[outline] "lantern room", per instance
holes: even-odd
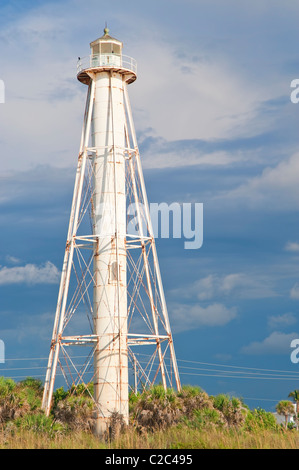
[[[118,40],[114,38],[109,35],[109,29],[106,27],[104,30],[104,35],[96,40],[90,43],[92,60],[92,65],[95,66],[106,66],[104,65],[121,66],[121,57],[123,44]]]
[[[109,35],[109,30],[106,26],[104,30],[104,35],[90,43],[91,53],[89,57],[78,58],[77,69],[77,76],[78,80],[87,85],[90,83],[90,74],[110,70],[114,70],[121,74],[125,75],[125,80],[128,84],[133,82],[136,80],[137,66],[135,59],[122,55],[123,44],[122,42],[114,38]]]

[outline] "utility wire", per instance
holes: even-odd
[[[226,370],[199,367],[179,366],[181,376],[182,375],[187,375],[211,377],[226,378],[250,379],[263,380],[295,380],[299,379],[299,373],[292,371],[284,370],[266,369],[232,365],[227,365],[216,363],[210,363],[198,361],[193,361],[181,359],[176,359],[180,362],[197,365],[214,366],[226,368]],[[46,369],[48,366],[39,366],[7,368],[3,367],[3,369],[0,364],[0,372],[31,370],[38,370]],[[6,358],[6,362],[13,361],[41,361],[49,359],[45,357],[46,358]],[[137,356],[150,357],[150,355],[136,353]],[[85,356],[72,356],[72,359],[85,358]],[[85,364],[79,364],[75,367],[80,367]],[[233,368],[239,370],[229,370]],[[186,372],[187,368],[191,372]]]
[[[297,373],[293,371],[283,370],[265,369],[259,368],[255,368],[243,366],[230,365],[226,365],[217,363],[210,363],[195,361],[185,360],[181,359],[177,359],[178,361],[204,365],[208,365],[222,367],[226,367],[242,369],[253,370],[257,370],[271,372],[287,372],[296,374]],[[299,376],[299,371],[298,374]]]
[[[292,375],[279,375],[280,373],[289,374],[298,374],[295,372],[286,370],[268,369],[248,367],[244,366],[228,365],[216,363],[210,363],[199,361],[194,361],[182,359],[176,359],[180,362],[189,364],[221,367],[238,369],[237,371],[213,369],[197,367],[180,366],[180,374],[183,375],[189,375],[205,377],[230,378],[239,379],[268,380],[295,380],[299,379],[299,374],[294,376]],[[0,364],[0,372],[15,371],[47,369],[47,366],[41,366],[7,368],[2,369]],[[13,361],[15,362],[20,361],[47,361],[48,357],[33,358],[6,358],[6,362]],[[279,399],[244,397],[241,398],[245,400],[252,400],[274,402],[278,402]],[[193,372],[183,372],[181,369],[195,371],[218,372],[215,374],[209,374]],[[28,377],[28,375],[17,375],[10,378],[15,379],[24,379]],[[36,378],[43,378],[45,374],[34,374]],[[85,356],[72,356],[72,359],[85,358]],[[262,374],[262,372],[273,372],[276,374]],[[56,376],[63,376],[63,373],[57,372]],[[137,354],[146,357],[150,357],[150,355],[142,354]],[[83,366],[83,364],[79,364],[75,366],[77,367]],[[254,371],[252,372],[245,372],[244,369],[247,371]]]
[[[184,362],[192,364],[208,365],[221,367],[234,368],[253,370],[265,371],[269,372],[271,371],[275,372],[296,373],[296,372],[288,370],[268,369],[262,368],[258,368],[243,366],[230,365],[226,364],[215,363],[211,363],[205,362],[180,359],[176,358],[178,362]],[[5,362],[12,361],[28,361],[33,360],[31,361],[44,360],[48,360],[48,357],[36,357],[32,358],[5,358]],[[135,355],[147,357],[151,357],[151,355],[139,353],[136,353]],[[87,356],[83,355],[76,356],[72,356],[71,355],[72,359],[79,358],[84,358]],[[299,371],[298,374],[299,376]]]
[[[182,362],[192,364],[206,365],[209,366],[224,367],[227,369],[235,368],[233,369],[240,369],[241,374],[247,374],[262,375],[261,372],[244,372],[244,369],[250,371],[274,372],[276,374],[264,374],[267,375],[277,375],[282,377],[284,376],[278,375],[282,373],[288,374],[292,374],[293,378],[299,378],[299,373],[293,371],[287,370],[267,369],[261,368],[257,368],[242,366],[231,365],[215,363],[211,363],[196,361],[187,360],[181,359],[177,359],[178,362]],[[223,371],[218,369],[215,369],[196,367],[180,366],[180,369],[201,370],[205,371],[220,372],[228,372],[236,375],[239,371],[235,372],[236,371],[227,370]],[[43,358],[39,358],[6,358],[4,362],[17,361],[35,361],[48,360],[48,357]],[[20,368],[8,369],[4,367],[3,370],[7,371],[10,370],[27,370],[42,368],[46,368],[46,366],[32,366],[27,368]],[[87,356],[83,356],[70,356],[74,359],[80,358],[84,358]],[[150,355],[143,354],[137,353],[138,356],[151,357]],[[0,371],[2,369],[0,364]]]

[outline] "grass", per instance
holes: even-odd
[[[257,432],[251,432],[245,431],[240,433],[238,430],[227,430],[223,431],[215,429],[205,430],[191,430],[187,428],[181,428],[173,427],[164,432],[159,431],[141,436],[135,431],[127,431],[119,438],[110,442],[105,442],[101,441],[90,433],[82,432],[74,432],[67,434],[50,436],[44,433],[40,434],[28,430],[24,431],[19,431],[11,435],[1,436],[0,441],[0,449],[298,449],[299,445],[299,435],[297,431],[290,431],[283,433],[279,433],[265,430]]]

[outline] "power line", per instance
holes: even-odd
[[[264,380],[299,380],[298,376],[296,378],[289,376],[291,377],[280,377],[264,376],[260,377],[250,376],[236,376],[221,374],[223,375],[217,374],[209,374],[193,373],[192,375],[194,376],[216,377],[221,378],[228,378],[243,379]],[[191,375],[191,374],[186,373],[182,372],[179,374],[184,375]]]
[[[181,371],[181,375],[187,375],[211,377],[226,378],[252,379],[261,380],[299,380],[299,374],[293,371],[272,369],[255,368],[251,367],[231,365],[227,365],[216,363],[211,363],[181,359],[177,359],[178,361],[190,364],[223,367],[227,370],[196,367],[180,366],[180,368],[185,370],[189,369],[193,371],[189,373],[187,372]],[[24,367],[6,368],[0,369],[0,372],[28,370],[28,371],[42,369],[46,369],[48,366],[33,366],[29,367]],[[6,358],[6,362],[13,361],[41,361],[49,359],[47,358]],[[85,356],[72,356],[72,359],[85,358]],[[213,372],[213,374],[198,373],[197,371]],[[149,355],[136,353],[139,356],[150,357]],[[80,367],[85,364],[77,364],[76,367]],[[233,368],[238,369],[237,371],[229,370]],[[283,373],[292,375],[281,375]],[[268,374],[268,372],[273,372],[273,374]],[[263,372],[267,372],[264,375]],[[252,371],[254,372],[247,372]]]
[[[188,375],[204,377],[230,378],[235,379],[271,380],[295,380],[299,379],[299,375],[279,375],[280,373],[289,374],[297,374],[292,371],[272,369],[267,369],[242,366],[220,364],[218,363],[210,363],[199,361],[194,361],[183,359],[176,359],[183,363],[199,365],[223,367],[227,369],[233,368],[238,369],[237,371],[213,369],[197,367],[180,366],[180,369],[189,369],[194,372],[180,372],[181,375]],[[30,367],[18,367],[0,369],[0,372],[32,370],[45,370],[48,366],[32,366]],[[6,358],[6,362],[13,361],[43,361],[49,359],[46,357],[33,358]],[[279,399],[246,397],[242,397],[243,400],[250,400],[274,402],[277,403]],[[28,378],[28,374],[26,375],[9,376],[13,379],[23,379]],[[37,378],[44,378],[44,374],[33,374]],[[72,356],[72,359],[86,358],[86,356]],[[219,373],[197,373],[197,371],[217,372]],[[149,355],[137,353],[137,355],[148,357],[151,357]],[[274,372],[274,374],[262,374],[262,372]],[[80,367],[85,364],[77,364],[74,366]],[[56,375],[63,376],[63,372]],[[254,371],[252,372],[245,372],[247,371]]]
[[[222,364],[216,363],[209,363],[205,362],[193,361],[181,359],[177,359],[177,361],[192,363],[197,364],[215,366],[222,367],[226,367],[242,369],[253,370],[257,370],[271,372],[279,372],[292,373],[296,374],[296,372],[292,371],[284,370],[280,370],[257,368],[243,366],[229,365]],[[298,374],[299,376],[299,371]]]
[[[244,400],[250,400],[265,401],[269,401],[274,402],[276,403],[280,401],[280,397],[279,399],[275,399],[261,398],[245,397],[240,397]]]
[[[218,372],[223,373],[228,372],[233,374],[237,374],[241,373],[244,374],[257,376],[259,375],[263,375],[261,372],[256,372],[236,371],[225,371],[217,369],[212,369],[198,368],[182,366],[181,365],[180,369],[203,370],[203,371]],[[268,376],[287,377],[291,377],[287,375],[273,374],[264,374],[265,375],[263,376]],[[299,376],[295,376],[292,378],[296,379],[299,379]]]

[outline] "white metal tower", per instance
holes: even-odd
[[[174,384],[180,390],[180,381],[159,266],[137,142],[127,90],[127,85],[136,80],[136,61],[122,54],[122,43],[109,35],[109,30],[105,28],[103,36],[91,43],[91,55],[78,61],[77,79],[88,86],[88,92],[66,245],[42,404],[47,416],[50,412],[58,364],[68,386],[94,382],[95,432],[101,436],[106,430],[111,414],[118,411],[128,423],[128,397],[130,388],[135,392],[160,380],[165,388]],[[85,354],[78,357],[74,351],[78,345],[85,346]]]

